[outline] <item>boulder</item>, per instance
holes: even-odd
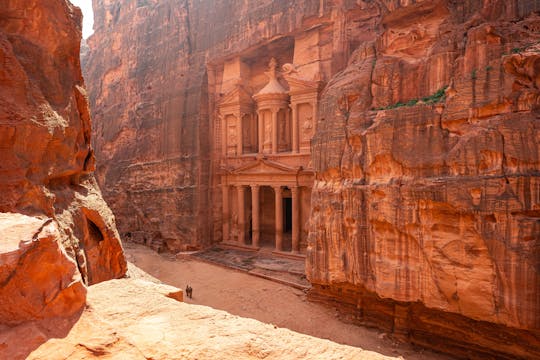
[[[69,317],[82,309],[85,304],[87,290],[78,271],[76,262],[65,252],[61,243],[57,223],[51,219],[44,219],[11,213],[0,213],[0,324],[12,326],[29,320],[42,319],[60,316]]]

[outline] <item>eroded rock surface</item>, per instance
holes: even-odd
[[[66,254],[60,241],[60,237],[56,223],[49,219],[40,219],[12,213],[0,213],[0,285],[0,325],[15,325],[29,320],[49,318],[59,316],[71,316],[84,307],[86,296],[86,288],[83,283],[75,261]]]
[[[170,359],[174,358],[191,359],[296,359],[304,358],[329,360],[334,359],[396,359],[372,352],[315,338],[254,320],[239,317],[203,306],[181,303],[163,295],[170,287],[160,290],[161,285],[138,279],[123,279],[104,282],[90,287],[88,291],[88,307],[67,334],[60,338],[45,340],[50,331],[41,323],[26,324],[0,335],[0,344],[6,340],[7,347],[0,346],[0,356],[12,359],[76,358],[87,359],[110,357],[126,359]]]
[[[231,87],[242,85],[246,77],[256,86],[271,53],[281,63],[318,54],[315,80],[322,82],[310,165],[316,174],[311,197],[306,269],[316,295],[330,296],[345,305],[362,321],[374,323],[416,343],[470,357],[470,350],[481,356],[538,357],[540,313],[540,219],[539,50],[540,8],[537,1],[385,1],[215,1],[211,3],[95,0],[96,28],[85,65],[96,120],[96,155],[102,161],[97,173],[119,217],[121,233],[132,240],[175,252],[223,240],[220,176],[230,170],[220,160],[218,103]],[[303,63],[283,70],[301,73],[314,64]]]
[[[279,49],[290,47],[291,39],[285,35],[302,32],[306,27],[313,26],[323,14],[326,22],[332,15],[332,7],[313,0],[287,1],[218,1],[208,2],[172,1],[94,0],[95,18],[95,34],[87,40],[90,50],[83,60],[83,68],[88,84],[90,101],[95,122],[95,146],[98,163],[97,177],[105,196],[117,217],[119,230],[123,237],[159,250],[179,251],[199,248],[221,240],[221,190],[217,173],[222,165],[216,160],[221,150],[214,139],[220,131],[216,125],[215,104],[227,89],[219,89],[222,70],[211,69],[211,63],[218,58],[220,63],[249,49],[260,75],[257,81],[263,87],[267,81],[264,72],[270,60],[269,49],[283,58]],[[343,60],[336,55],[335,59],[325,58],[327,68]],[[273,46],[266,45],[277,39]]]
[[[538,357],[540,321],[540,127],[540,90],[537,84],[540,74],[539,29],[538,4],[534,2],[466,2],[460,6],[444,1],[423,1],[416,4],[390,4],[380,12],[378,30],[353,53],[347,67],[333,78],[322,95],[318,126],[313,145],[313,160],[317,173],[313,194],[307,265],[308,278],[315,286],[315,292],[340,298],[363,310],[359,318],[368,322],[374,319],[406,338],[455,352],[457,342],[466,349],[484,347],[487,353],[501,351],[509,356]],[[485,322],[500,324],[491,329]],[[471,329],[460,334],[458,329]]]
[[[91,124],[86,93],[80,68],[79,55],[81,32],[81,12],[67,1],[8,0],[3,2],[0,19],[0,115],[0,212],[11,212],[51,219],[59,232],[54,236],[70,258],[74,259],[85,283],[90,284],[123,276],[126,270],[126,265],[112,213],[103,200],[92,173],[94,169],[94,157],[90,142],[91,136]],[[21,241],[26,240],[22,234]]]

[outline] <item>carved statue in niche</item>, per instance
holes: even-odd
[[[230,126],[228,130],[228,142],[230,146],[235,145],[237,144],[237,140],[236,127],[232,126]]]
[[[252,125],[248,114],[242,114],[241,117],[243,126],[242,127],[242,140],[244,147],[249,148],[251,147],[251,127]]]
[[[303,132],[305,137],[308,138],[311,136],[313,127],[313,120],[312,116],[308,116],[310,117],[307,117],[306,121],[303,122],[302,127]]]
[[[285,119],[280,119],[279,124],[279,134],[280,140],[279,138],[280,143],[284,144],[287,142],[286,135],[286,128]]]

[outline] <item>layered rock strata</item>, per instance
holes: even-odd
[[[291,34],[300,33],[307,27],[329,20],[332,15],[332,7],[313,0],[291,1],[219,1],[196,3],[188,1],[127,1],[95,0],[95,34],[87,40],[90,50],[82,61],[88,84],[91,106],[96,125],[94,143],[98,160],[97,176],[106,198],[117,216],[119,231],[125,239],[146,244],[158,250],[178,251],[205,246],[222,239],[220,174],[222,166],[219,160],[221,149],[216,141],[218,135],[216,104],[231,86],[233,79],[222,87],[223,63],[243,53],[253,61],[260,75],[255,81],[260,90],[267,82],[264,73],[273,52],[283,66],[284,52],[290,52]],[[341,57],[327,54],[326,67],[338,67]],[[328,49],[333,46],[326,39]]]
[[[0,213],[8,213],[0,218],[2,228],[0,257],[5,260],[0,263],[1,323],[17,322],[34,317],[43,317],[72,313],[84,304],[85,292],[81,279],[88,285],[123,276],[126,270],[126,264],[112,213],[103,200],[92,173],[94,169],[94,157],[91,145],[91,124],[86,93],[79,63],[79,46],[81,35],[81,12],[67,1],[8,0],[3,2],[0,17],[0,149]]]
[[[220,143],[213,143],[219,130],[218,103],[231,87],[247,89],[245,77],[255,94],[269,59],[274,56],[279,63],[304,61],[283,71],[291,75],[317,70],[313,79],[325,86],[318,99],[318,110],[311,146],[311,165],[315,172],[307,231],[307,276],[314,286],[313,295],[334,298],[362,321],[374,323],[416,343],[467,356],[538,357],[540,296],[539,159],[539,3],[535,1],[326,1],[194,2],[94,0],[96,28],[85,63],[94,114],[97,121],[95,144],[100,161],[99,180],[119,217],[120,231],[127,238],[172,251],[203,246],[222,240],[222,197],[219,177],[229,170],[220,163]],[[245,203],[241,186],[237,203]]]
[[[347,67],[333,77],[322,95],[316,135],[313,142],[313,160],[317,175],[313,191],[308,253],[306,269],[316,295],[325,294],[349,303],[360,320],[380,323],[404,338],[465,356],[473,349],[486,356],[537,358],[540,338],[540,127],[540,45],[538,3],[469,2],[459,5],[442,1],[426,1],[413,4],[387,3],[380,7],[378,31],[354,51]]]

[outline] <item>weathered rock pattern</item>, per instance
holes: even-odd
[[[139,279],[124,279],[105,282],[90,287],[88,294],[88,307],[69,330],[58,336],[58,329],[63,328],[61,323],[55,328],[37,322],[20,326],[0,335],[0,344],[9,344],[5,347],[0,346],[0,357],[12,359],[45,359],[71,358],[90,359],[108,357],[127,359],[279,359],[363,359],[367,360],[397,359],[372,352],[315,338],[251,319],[242,318],[203,306],[181,303],[162,295],[159,288],[164,286]]]
[[[374,323],[416,343],[468,356],[470,351],[481,355],[539,357],[540,339],[540,210],[539,53],[540,5],[537,1],[468,0],[382,1],[215,1],[210,3],[94,0],[97,33],[90,39],[85,68],[97,127],[95,145],[100,167],[97,175],[119,219],[120,232],[127,238],[175,251],[221,240],[221,197],[218,180],[222,170],[216,160],[220,147],[212,143],[218,98],[216,62],[243,56],[258,66],[253,54],[289,52],[291,39],[309,29],[320,28],[318,42],[303,51],[322,53],[321,79],[326,85],[320,97],[316,130],[312,143],[312,164],[317,174],[312,192],[306,269],[316,295],[330,296],[347,305],[362,321]]]
[[[61,245],[59,233],[55,222],[11,213],[0,213],[0,284],[0,300],[0,324],[14,325],[25,321],[60,316],[70,316],[82,309],[85,303],[86,295],[86,288],[83,283],[75,261],[68,256]]]
[[[91,50],[83,60],[83,64],[95,126],[94,145],[98,162],[97,176],[105,196],[117,217],[119,230],[123,237],[155,248],[175,251],[202,246],[221,240],[221,193],[216,156],[221,151],[213,142],[216,96],[214,72],[206,67],[215,59],[224,59],[251,48],[262,47],[274,38],[283,38],[287,46],[287,35],[316,23],[319,16],[331,17],[330,7],[313,0],[289,1],[218,1],[199,3],[184,1],[129,1],[95,0],[95,34],[87,40]],[[261,53],[264,68],[270,59]],[[340,59],[336,56],[335,60],[328,59],[328,68]]]
[[[465,355],[467,350],[483,348],[487,351],[537,359],[540,339],[540,130],[540,61],[539,4],[535,2],[466,2],[460,6],[446,1],[425,1],[416,3],[390,2],[379,8],[379,28],[352,55],[347,67],[333,78],[322,95],[317,132],[313,145],[313,160],[317,175],[314,187],[307,264],[308,277],[318,292],[345,299],[359,309],[361,320],[385,319],[387,327],[405,338]],[[484,322],[500,324],[491,328]],[[433,310],[445,311],[445,317]]]
[[[11,213],[2,217],[1,248],[0,279],[0,324],[16,323],[28,319],[71,314],[84,304],[85,290],[80,278],[88,285],[123,276],[126,270],[126,264],[112,213],[103,200],[93,176],[94,158],[90,144],[91,124],[79,59],[79,44],[81,36],[81,12],[67,1],[7,0],[2,2],[0,17],[0,145],[0,213]]]

